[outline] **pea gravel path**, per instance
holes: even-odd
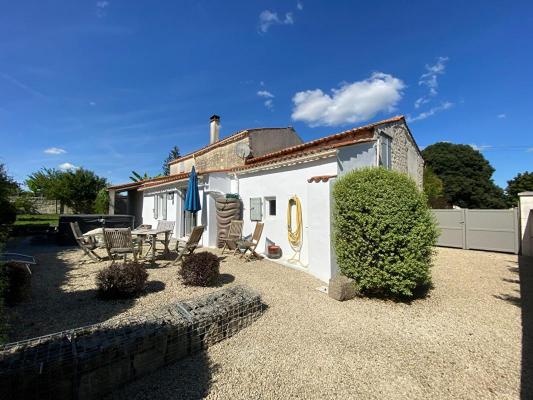
[[[521,337],[520,310],[515,301],[518,288],[515,256],[502,254],[439,248],[433,273],[436,286],[428,299],[415,301],[410,305],[378,300],[358,299],[342,303],[332,300],[314,289],[321,283],[306,274],[263,261],[245,265],[229,260],[223,263],[222,271],[235,275],[238,282],[247,284],[259,290],[269,307],[265,315],[251,326],[234,337],[211,348],[207,353],[177,364],[131,384],[114,395],[119,399],[176,399],[181,398],[236,399],[519,399]]]
[[[407,304],[373,299],[360,299],[339,303],[316,290],[322,283],[307,274],[266,261],[244,263],[230,256],[221,263],[222,285],[246,284],[260,291],[269,308],[262,318],[233,337],[214,346],[205,353],[194,356],[154,373],[115,392],[112,397],[116,399],[380,399],[518,399],[520,391],[521,325],[516,256],[511,255],[440,248],[438,252],[433,273],[435,288],[426,299]],[[217,288],[183,288],[176,279],[176,268],[149,269],[152,288],[146,295],[130,303],[94,302],[94,274],[102,265],[72,266],[77,252],[63,252],[47,261],[61,270],[56,277],[49,271],[36,272],[45,282],[36,289],[35,296],[44,302],[34,301],[23,306],[14,322],[24,330],[13,333],[20,338],[98,321],[144,311],[172,300],[194,296]],[[51,283],[60,288],[57,296],[44,288]],[[32,311],[32,323],[21,313]],[[52,318],[60,309],[67,314]]]

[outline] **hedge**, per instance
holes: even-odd
[[[437,230],[433,215],[428,208],[426,197],[417,187],[414,181],[407,175],[381,168],[367,168],[348,173],[337,180],[333,188],[334,206],[334,243],[339,269],[345,275],[354,279],[358,290],[363,293],[396,297],[412,297],[414,289],[431,284],[430,271],[434,245],[437,239]]]

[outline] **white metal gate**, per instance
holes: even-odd
[[[440,235],[437,244],[440,246],[506,252],[518,254],[519,250],[519,231],[518,210],[514,208],[505,210],[469,209],[434,209],[433,211],[440,229]]]

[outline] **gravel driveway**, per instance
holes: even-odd
[[[521,324],[516,256],[511,255],[450,249],[439,249],[433,274],[435,287],[428,298],[407,304],[371,299],[359,299],[338,303],[315,289],[322,284],[309,275],[264,261],[242,265],[229,259],[223,263],[222,271],[235,276],[237,281],[260,290],[269,308],[261,319],[234,337],[211,348],[207,353],[176,364],[130,385],[114,395],[119,399],[175,399],[179,398],[240,399],[518,399],[520,390]]]
[[[517,399],[520,395],[521,327],[517,257],[512,255],[440,248],[438,252],[433,273],[434,289],[427,298],[408,304],[372,299],[356,299],[341,303],[316,290],[322,283],[305,273],[280,266],[266,260],[244,263],[229,255],[221,263],[222,280],[220,286],[245,284],[260,291],[268,307],[263,317],[237,335],[214,346],[205,353],[191,357],[126,386],[112,395],[117,399],[406,399]],[[94,275],[102,265],[92,264],[80,267],[74,262],[79,252],[67,251],[54,255],[43,255],[41,270],[35,273],[34,301],[18,307],[13,319],[15,327],[12,338],[21,338],[144,311],[178,298],[186,298],[218,288],[184,288],[176,279],[177,267],[149,269],[149,291],[145,296],[130,302],[106,302],[95,300]]]

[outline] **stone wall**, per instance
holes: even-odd
[[[240,143],[244,143],[249,144],[249,138],[245,136],[240,139],[214,148],[202,154],[192,157],[187,158],[180,162],[170,165],[170,171],[171,175],[190,171],[193,165],[194,165],[197,171],[201,171],[223,169],[230,168],[241,165],[244,165],[244,159],[237,156],[235,152],[236,146]]]
[[[73,212],[68,206],[64,206],[63,210],[61,210],[59,200],[51,200],[40,197],[27,197],[27,200],[32,203],[34,208],[34,212],[38,214],[54,214],[66,213],[68,214]],[[10,198],[11,202],[15,202],[17,198],[16,196]]]
[[[415,180],[420,189],[422,189],[423,181],[423,175],[424,161],[422,157],[419,153],[405,123],[401,122],[394,122],[386,125],[380,125],[376,130],[376,134],[384,133],[392,138],[392,169],[401,172],[408,174]]]
[[[172,304],[150,313],[117,321],[111,321],[6,345],[0,348],[0,389],[5,399],[97,399],[121,385],[203,349],[234,334],[249,325],[261,315],[264,309],[260,296],[257,292],[242,286],[235,286],[184,302]]]

